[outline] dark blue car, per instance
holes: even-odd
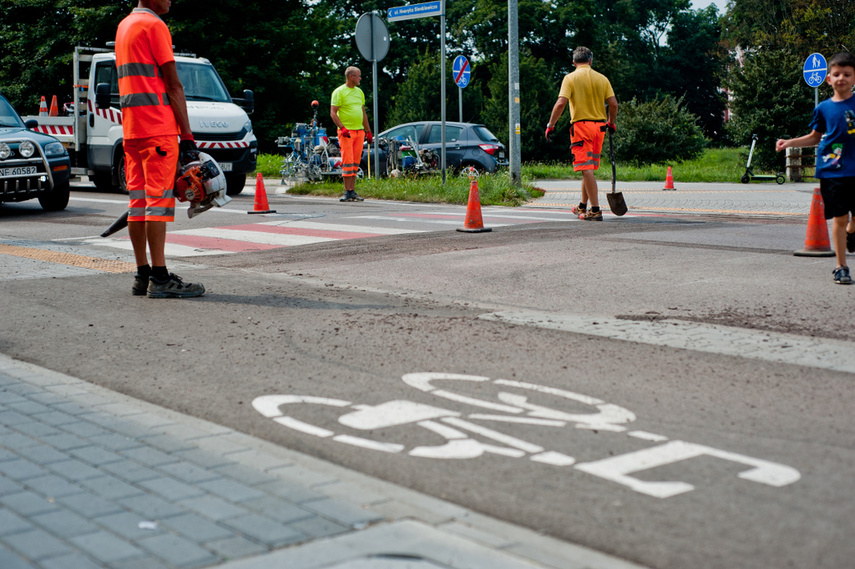
[[[473,167],[483,173],[493,173],[501,166],[507,166],[505,147],[499,140],[485,125],[479,124],[446,121],[446,164],[448,169],[456,172],[465,167]],[[409,141],[414,141],[420,150],[433,152],[433,158],[439,157],[441,150],[441,121],[421,121],[399,125],[378,134],[379,160],[371,147],[371,175],[374,175],[376,161],[380,165],[380,176],[387,176],[390,165],[388,140],[398,140],[405,144]],[[368,150],[366,145],[360,165],[364,173],[368,171]]]
[[[37,127],[37,121],[32,120],[24,122],[5,97],[0,94],[0,202],[18,202],[37,198],[43,209],[50,211],[64,210],[69,202],[70,186],[70,159],[67,151],[55,137],[28,130]]]

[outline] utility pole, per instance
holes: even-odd
[[[519,58],[518,13],[518,0],[508,0],[508,28],[509,58],[508,62],[509,96],[509,142],[510,146],[509,157],[510,179],[512,184],[519,187],[521,183],[520,118]]]

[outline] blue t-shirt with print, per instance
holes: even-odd
[[[843,101],[838,102],[828,99],[819,104],[814,111],[813,119],[810,125],[812,129],[824,134],[818,145],[818,151],[816,173],[816,178],[827,178],[850,177],[855,176],[855,95]]]

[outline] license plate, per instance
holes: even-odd
[[[499,152],[498,155],[500,159],[504,159],[505,157],[505,156],[504,152]]]
[[[37,174],[37,166],[24,166],[22,167],[0,168],[0,178],[4,178],[22,176]]]
[[[220,169],[224,172],[231,172],[233,168],[233,164],[231,163],[219,163]]]

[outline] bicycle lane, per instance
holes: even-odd
[[[175,303],[127,305],[125,298],[104,298],[81,283],[65,282],[77,290],[72,306],[55,307],[72,321],[92,323],[90,343],[107,342],[106,329],[116,353],[97,356],[130,369],[145,364],[145,346],[166,351],[174,360],[158,378],[142,380],[106,364],[93,378],[138,393],[151,386],[149,397],[333,461],[579,543],[656,566],[773,566],[793,559],[805,566],[831,566],[850,552],[840,540],[849,523],[839,496],[850,493],[851,452],[846,451],[848,394],[842,375],[821,370],[808,378],[801,367],[625,343],[573,333],[477,320],[482,311],[400,291],[374,290],[331,270],[318,281],[290,275],[270,275],[247,269],[248,283],[212,272],[202,275],[217,288],[217,295],[181,306],[184,339],[157,346],[138,330],[117,330],[109,325],[110,311],[120,309],[131,319],[167,317]],[[412,386],[402,379],[412,373],[453,373],[491,379],[474,383],[456,401]],[[611,478],[576,467],[671,444],[669,460],[647,453],[645,461],[659,460],[665,471],[650,472],[631,464],[604,463]],[[738,476],[764,465],[759,460],[796,470],[801,478],[779,486]],[[681,482],[694,488],[665,498],[645,494],[616,479],[621,476],[653,482]],[[342,406],[284,403],[266,414],[247,404],[263,396],[314,397],[342,402]],[[592,414],[599,405],[614,405],[635,418],[625,423],[567,419]],[[438,409],[422,417],[434,430],[375,411],[392,400],[412,413]],[[350,445],[334,439],[341,435],[422,451],[415,455]],[[491,415],[527,415],[526,421],[497,423],[496,418],[471,417],[472,413],[488,414],[472,400],[505,406]],[[560,396],[497,383],[498,378],[574,393],[578,398]],[[286,417],[333,433],[323,437],[294,429],[276,420]],[[382,280],[396,273],[356,256],[351,261]],[[473,448],[452,456],[426,450],[456,441]],[[219,332],[206,355],[204,342],[191,342],[185,338],[210,338],[213,328]],[[64,336],[46,326],[50,345],[60,345]],[[44,318],[23,308],[18,322]],[[90,311],[96,303],[111,310],[101,316]],[[820,563],[817,542],[829,545]],[[219,385],[207,377],[233,378]],[[493,293],[481,280],[482,295]],[[219,308],[216,320],[205,316]],[[501,258],[506,272],[510,257]]]

